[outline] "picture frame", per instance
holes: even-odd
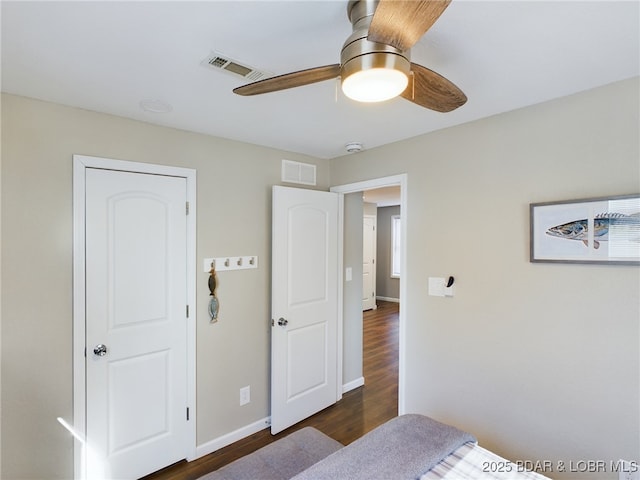
[[[624,195],[538,203],[530,203],[530,262],[635,265],[640,265],[640,194]]]

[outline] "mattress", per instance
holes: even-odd
[[[546,476],[526,469],[525,465],[509,461],[475,443],[468,442],[462,445],[442,460],[426,473],[421,476],[419,480],[475,480],[479,479],[486,480],[549,480]]]

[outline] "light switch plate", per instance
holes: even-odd
[[[446,288],[445,279],[440,277],[429,277],[428,282],[428,294],[431,296],[435,296],[444,297]]]

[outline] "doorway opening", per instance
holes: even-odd
[[[406,270],[407,214],[407,174],[401,174],[392,176],[374,179],[332,187],[331,191],[344,195],[354,193],[363,193],[388,187],[394,187],[399,188],[399,204],[402,215],[404,221],[400,222],[400,255],[399,264],[402,274],[399,279],[398,298],[403,302],[399,305],[398,336],[398,415],[405,413],[405,346],[406,314],[402,304],[407,302]],[[344,305],[355,302],[362,305],[361,291],[355,293],[345,288],[344,279],[347,275],[339,275],[339,287],[344,296],[342,300]],[[346,345],[344,354],[345,358],[349,353],[349,345]],[[341,261],[340,269],[344,271],[344,263]],[[359,308],[360,314],[363,308]]]
[[[401,190],[399,185],[366,190],[363,194],[363,311],[377,308],[377,300],[400,303],[399,283],[401,274],[400,262],[401,250],[401,211],[400,198]]]

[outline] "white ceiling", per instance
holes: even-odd
[[[231,89],[248,82],[244,79],[200,65],[213,49],[252,67],[278,74],[339,62],[340,48],[352,29],[346,15],[346,1],[250,1],[32,2],[2,0],[2,91],[173,127],[326,158],[344,155],[346,142],[361,142],[366,149],[640,75],[640,5],[639,1],[503,1],[455,0],[413,49],[411,59],[449,78],[468,95],[468,103],[452,113],[431,112],[400,98],[379,104],[358,104],[336,93],[336,82],[330,81],[254,97],[239,97]],[[170,113],[143,112],[138,103],[145,99],[159,100],[173,106]]]

